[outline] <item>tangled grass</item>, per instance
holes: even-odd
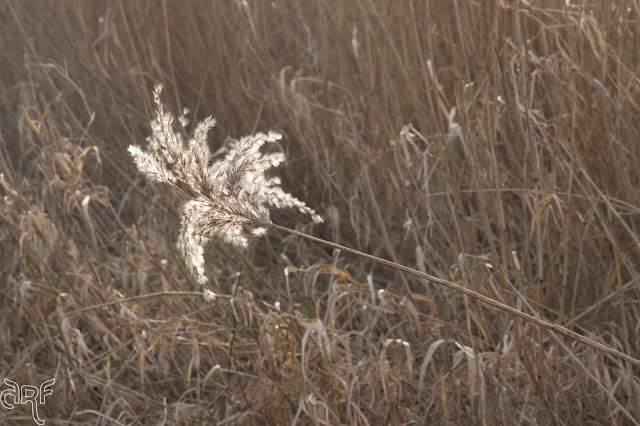
[[[285,158],[281,186],[316,209],[326,222],[315,226],[303,216],[272,211],[268,220],[435,275],[635,357],[640,353],[640,240],[640,113],[637,45],[640,13],[634,1],[604,2],[421,2],[297,2],[280,0],[272,2],[115,2],[103,4],[5,1],[0,7],[0,196],[0,281],[1,285],[0,377],[35,386],[55,376],[55,387],[39,414],[51,424],[615,424],[640,423],[640,371],[630,363],[536,327],[454,292],[275,229],[245,249],[214,241],[203,244],[204,276],[219,301],[206,305],[192,285],[199,282],[174,245],[185,237],[179,225],[188,184],[166,185],[142,179],[126,149],[144,140],[155,103],[149,94],[156,81],[166,82],[164,95],[170,105],[192,107],[195,126],[185,123],[184,134],[204,134],[198,123],[211,111],[219,122],[209,130],[212,161],[222,160],[241,142],[227,137],[272,127],[284,138],[260,149],[263,155]],[[31,422],[29,405],[0,410],[2,424]],[[249,241],[256,228],[243,224],[239,233]]]

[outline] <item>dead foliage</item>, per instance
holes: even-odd
[[[326,221],[315,227],[301,215],[273,214],[272,220],[439,276],[581,333],[635,357],[640,354],[640,132],[639,19],[638,2],[492,1],[340,1],[307,2],[277,1],[104,2],[4,1],[0,7],[0,284],[0,377],[35,386],[56,376],[53,392],[39,412],[51,424],[576,424],[639,424],[640,386],[637,370],[617,359],[556,336],[443,289],[291,236],[274,232],[245,251],[213,242],[205,250],[208,283],[219,299],[206,304],[175,248],[182,199],[177,192],[140,178],[126,147],[143,144],[153,112],[152,86],[165,83],[165,101],[176,111],[189,106],[194,123],[211,114],[219,121],[208,140],[213,154],[231,142],[227,137],[272,130],[282,134],[281,149],[286,153],[282,187],[314,208]],[[2,424],[31,422],[29,404],[0,410]]]

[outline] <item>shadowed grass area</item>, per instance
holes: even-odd
[[[0,377],[35,386],[55,376],[57,381],[39,414],[51,424],[398,424],[637,424],[640,420],[640,371],[623,361],[532,326],[461,295],[279,231],[254,242],[247,251],[212,241],[205,250],[208,284],[219,300],[206,304],[175,247],[183,198],[173,189],[143,180],[128,154],[129,144],[144,145],[154,107],[151,92],[157,82],[165,83],[164,100],[174,112],[189,107],[194,124],[212,114],[219,122],[208,137],[210,150],[218,159],[234,137],[272,130],[284,135],[277,143],[287,159],[277,171],[284,188],[323,216],[324,225],[289,210],[271,215],[274,222],[441,277],[639,358],[640,354],[640,73],[640,10],[634,1],[571,2],[371,1],[277,2],[4,2],[0,7],[0,254]],[[29,404],[0,410],[2,424],[25,424],[32,417]]]

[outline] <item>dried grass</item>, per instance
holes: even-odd
[[[149,94],[155,81],[167,82],[167,104],[190,107],[195,121],[214,113],[219,123],[210,136],[212,152],[231,143],[227,136],[273,129],[284,135],[283,187],[318,210],[327,221],[312,233],[454,282],[638,357],[639,351],[640,143],[638,51],[640,9],[630,0],[574,6],[563,1],[527,2],[283,2],[115,2],[106,4],[8,1],[0,5],[0,173],[1,308],[0,377],[34,385],[56,376],[56,384],[40,414],[51,424],[389,424],[414,423],[531,424],[638,424],[640,416],[638,369],[620,360],[526,324],[461,296],[277,231],[244,251],[211,242],[205,252],[209,284],[219,297],[214,304],[203,304],[174,245],[179,233],[180,194],[140,178],[125,149],[145,139],[154,103]],[[29,406],[0,411],[2,424],[19,424],[30,418]],[[273,221],[307,232],[312,228],[298,216],[273,213]]]

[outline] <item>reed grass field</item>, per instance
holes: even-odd
[[[12,383],[37,387],[55,377],[51,393],[41,402],[19,400],[10,408],[0,396],[0,424],[34,424],[32,408],[50,425],[640,425],[640,349],[640,3],[636,0],[385,0],[35,1],[4,0],[0,4],[0,374],[1,393]],[[266,174],[286,195],[264,199],[276,207],[269,216],[257,205],[255,216],[274,223],[274,229],[251,228],[241,220],[222,238],[201,239],[203,265],[179,241],[190,236],[182,187],[148,180],[135,163],[152,144],[155,85],[163,84],[162,103],[177,116],[188,107],[190,121],[182,130],[187,139],[209,115],[217,120],[200,147],[211,153],[199,161],[215,173],[245,136],[262,132],[270,143],[259,152],[276,167]],[[549,330],[468,296],[474,292],[630,357],[630,361]],[[337,244],[384,259],[467,289],[460,292],[337,248]],[[201,286],[204,281],[217,300],[205,301]],[[333,247],[300,236],[301,232],[331,242]]]

